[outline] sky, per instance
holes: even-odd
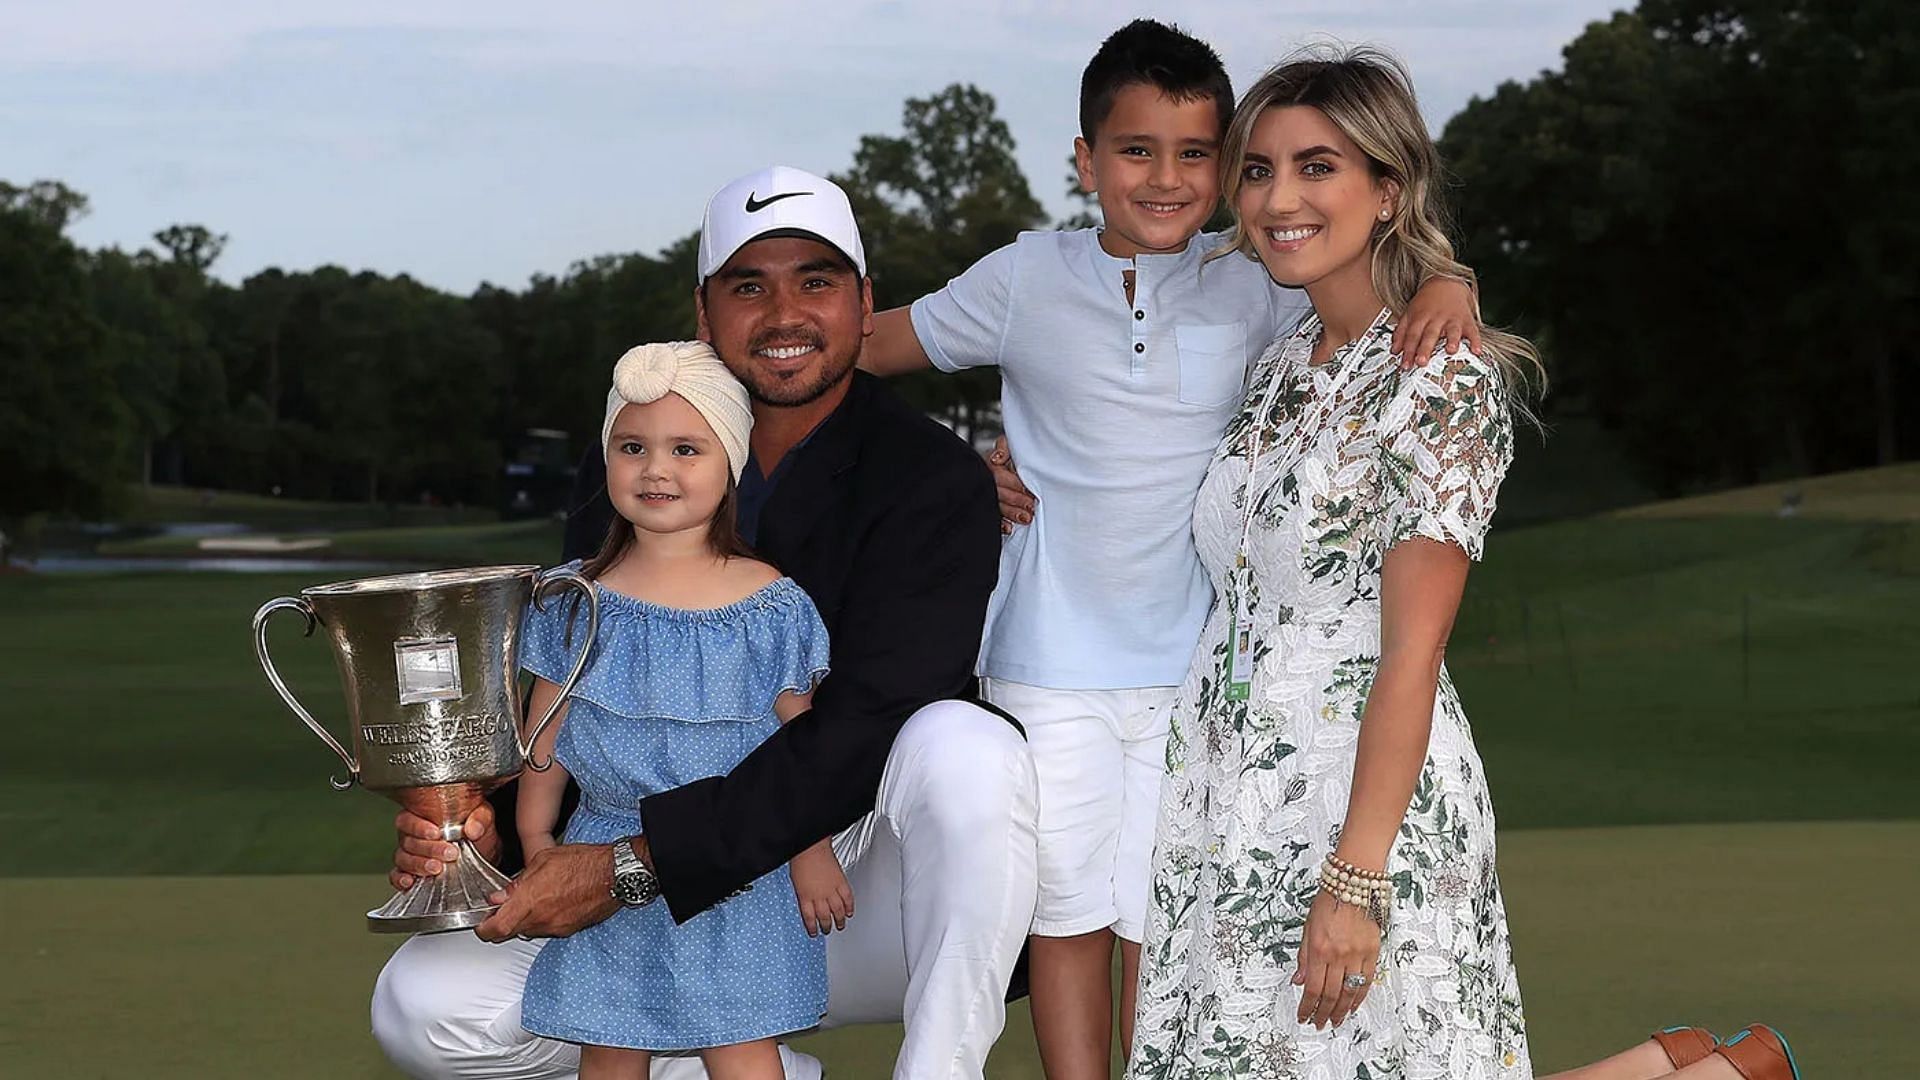
[[[1204,0],[1137,4],[939,0],[799,4],[720,0],[702,3],[443,0],[206,0],[156,4],[131,0],[0,0],[0,181],[59,180],[89,197],[92,210],[69,231],[82,246],[140,248],[169,223],[200,223],[230,239],[214,273],[234,283],[270,265],[299,270],[327,263],[411,277],[462,294],[485,282],[513,289],[599,253],[653,252],[696,229],[706,196],[730,179],[775,161],[825,173],[846,169],[861,134],[898,132],[902,102],[963,81],[995,96],[1031,185],[1054,218],[1070,212],[1065,165],[1076,130],[1078,75],[1104,36],[1135,15],[1170,20],[1216,45],[1238,89],[1297,46],[1323,40],[1385,44],[1408,63],[1434,133],[1473,97],[1558,66],[1562,47],[1624,0]]]

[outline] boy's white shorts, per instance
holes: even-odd
[[[1038,778],[1038,899],[1032,932],[1040,936],[1067,937],[1107,928],[1131,942],[1142,940],[1148,898],[1150,865],[1159,803],[1170,708],[1176,687],[1105,690],[1059,690],[985,677],[982,695],[1023,724]]]

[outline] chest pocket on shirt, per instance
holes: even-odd
[[[1179,401],[1184,404],[1211,407],[1238,400],[1243,395],[1247,364],[1244,321],[1225,324],[1201,325],[1178,325],[1174,328],[1179,362]]]

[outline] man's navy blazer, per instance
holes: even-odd
[[[909,407],[877,379],[855,371],[846,399],[799,448],[761,513],[755,549],[810,595],[831,635],[830,671],[815,693],[811,709],[786,724],[725,776],[701,780],[642,800],[641,819],[666,901],[676,921],[685,921],[873,809],[883,768],[896,735],[912,712],[938,699],[976,699],[975,668],[988,601],[997,578],[1000,518],[992,475],[975,452],[948,430]],[[567,558],[587,557],[599,548],[613,520],[602,458],[596,450],[583,465],[565,541]]]

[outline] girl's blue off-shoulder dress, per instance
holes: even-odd
[[[740,601],[712,610],[665,608],[599,587],[600,623],[590,662],[576,687],[556,743],[557,758],[580,785],[582,797],[562,842],[605,843],[641,832],[638,803],[645,796],[728,771],[779,727],[772,703],[782,690],[809,691],[827,670],[829,637],[811,600],[791,579],[782,578]],[[806,936],[787,869],[784,865],[753,882],[750,889],[676,926],[663,902],[619,911],[605,922],[545,944],[528,973],[521,1022],[530,1032],[578,1043],[652,1050],[706,1049],[814,1027],[825,1011],[827,988],[823,940]],[[521,667],[557,684],[565,680],[584,632],[585,612],[563,595],[528,613],[522,627]]]

